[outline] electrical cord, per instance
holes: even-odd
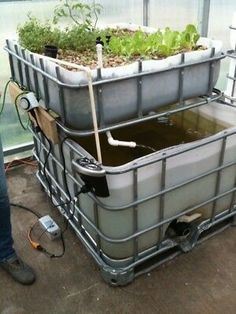
[[[78,196],[83,193],[87,193],[91,191],[91,190],[87,185],[83,185],[85,186],[82,186],[80,190],[77,194],[73,201],[73,210],[68,217],[67,219],[66,217],[66,225],[63,231],[62,230],[62,234],[68,229],[69,223],[73,217],[75,212],[75,203],[77,199]],[[59,205],[61,204],[57,205],[57,206],[61,206]]]
[[[42,130],[41,128],[40,131],[44,137],[47,141],[49,146],[49,149],[45,158],[43,165],[43,172],[45,179],[46,180],[49,193],[49,196],[51,200],[52,204],[54,204],[52,196],[53,196],[52,187],[47,175],[46,170],[46,169],[50,155],[52,151],[52,146],[51,142]],[[69,195],[69,199],[67,202],[56,205],[55,207],[57,207],[69,204],[72,202],[72,198],[69,190],[66,175],[66,171],[65,158],[63,150],[63,144],[68,137],[65,137],[60,144],[60,150],[62,158],[63,170],[63,179],[65,183],[65,186],[68,197]]]
[[[45,137],[49,145],[49,149],[44,161],[43,168],[43,173],[47,183],[47,185],[49,192],[49,196],[53,205],[56,207],[61,207],[59,206],[67,205],[73,202],[69,189],[67,181],[66,172],[65,158],[63,150],[63,144],[68,137],[65,137],[60,144],[60,150],[62,159],[63,171],[63,179],[65,184],[66,192],[69,197],[69,200],[63,203],[62,203],[55,205],[52,197],[54,195],[52,191],[52,187],[47,175],[46,170],[47,165],[52,149],[52,145],[50,141],[47,137],[41,129],[41,131],[42,135]],[[79,192],[77,196],[76,197],[81,193]]]
[[[22,128],[25,130],[29,129],[28,128],[29,119],[28,118],[27,126],[24,125],[20,116],[19,110],[18,107],[17,102],[20,97],[28,92],[29,91],[25,90],[24,91],[16,96],[14,104],[16,109],[18,119]],[[10,79],[6,84],[4,89],[3,96],[2,104],[0,106],[0,117],[4,109],[6,100],[7,89],[11,81],[12,82],[16,83],[21,89],[24,87],[22,87],[16,82],[12,79]]]
[[[36,249],[42,252],[51,258],[59,258],[63,256],[65,252],[65,244],[63,235],[68,228],[69,224],[69,222],[74,215],[75,207],[72,213],[66,219],[66,225],[64,229],[64,230],[61,231],[61,234],[62,250],[61,254],[56,255],[56,254],[50,252],[43,247],[40,243],[33,240],[31,235],[34,227],[38,221],[31,226],[28,232],[28,238],[32,246]],[[77,197],[82,193],[86,193],[91,190],[85,185],[86,186],[82,186],[81,189],[75,198],[74,201],[75,202]],[[39,240],[46,231],[47,233],[47,229],[45,229],[42,233],[39,238]],[[56,205],[58,206],[61,206],[65,203],[61,204]],[[28,207],[27,210],[29,210]]]
[[[33,209],[20,204],[10,203],[10,206],[15,207],[17,207],[25,210],[33,214],[38,218],[41,218],[42,217],[37,211]]]
[[[20,115],[17,103],[18,99],[23,95],[27,93],[27,91],[23,91],[22,93],[18,94],[16,98],[15,97],[15,101],[14,103],[18,119],[22,128],[25,130],[27,130],[28,129],[29,119],[28,117],[27,125],[26,126],[24,125],[20,116]]]
[[[6,83],[3,94],[3,98],[0,108],[0,115],[1,115],[3,111],[5,106],[6,96],[8,86],[11,81],[12,83],[12,79],[11,79]]]
[[[28,161],[28,157],[27,160],[21,159],[14,159],[8,163],[7,164],[5,168],[5,172],[7,173],[8,171],[14,167],[19,165],[24,164],[28,165],[32,167],[37,167],[36,161]]]
[[[57,255],[53,253],[50,252],[46,249],[38,242],[32,239],[32,233],[33,229],[38,222],[38,220],[29,228],[29,230],[27,234],[28,239],[34,249],[40,251],[51,258],[58,258],[63,257],[63,256],[65,252],[65,244],[63,236],[63,233],[61,233],[62,252],[61,253]],[[25,210],[35,215],[38,219],[41,218],[42,216],[35,210],[20,204],[10,203],[11,206],[20,208]],[[43,231],[46,232],[47,230]]]
[[[42,129],[39,126],[36,115],[34,116],[37,126],[37,132],[41,132],[42,136],[47,140],[49,147],[47,154],[44,161],[43,168],[43,173],[48,186],[49,196],[54,206],[57,207],[65,205],[72,203],[73,205],[73,211],[68,213],[68,217],[66,219],[66,225],[64,229],[61,233],[62,250],[61,254],[56,255],[56,254],[50,252],[46,249],[38,242],[34,241],[32,238],[32,232],[34,228],[38,221],[31,226],[29,230],[27,235],[32,247],[42,252],[51,258],[59,258],[63,256],[65,252],[65,244],[64,240],[63,235],[68,228],[70,219],[71,220],[74,215],[75,211],[75,203],[78,196],[82,193],[87,193],[91,190],[86,185],[81,187],[80,191],[76,195],[73,200],[69,190],[66,173],[66,166],[65,157],[63,149],[63,143],[70,137],[64,137],[59,146],[62,160],[63,172],[63,178],[65,185],[65,187],[69,200],[66,202],[54,205],[52,196],[53,194],[52,187],[47,175],[46,169],[52,149],[52,143],[44,133]],[[15,105],[19,121],[23,129],[27,129],[22,122],[18,109],[17,104],[17,99],[26,92],[23,92],[17,96],[15,100]],[[32,213],[37,216],[38,219],[42,216],[35,211],[25,206],[16,204],[12,204],[12,206],[19,207],[28,211]],[[40,239],[43,234],[48,230],[45,229],[39,239]]]
[[[38,222],[38,221],[32,225],[29,230],[27,235],[28,239],[31,244],[33,248],[39,251],[40,251],[46,255],[51,258],[60,258],[64,256],[65,252],[65,244],[64,240],[63,233],[61,233],[61,237],[60,235],[62,246],[62,252],[59,254],[55,254],[50,252],[39,243],[32,239],[32,232],[35,226]],[[41,238],[43,234],[48,230],[46,228],[40,236],[40,238]]]

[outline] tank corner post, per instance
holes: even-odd
[[[134,280],[135,276],[133,267],[125,270],[121,268],[116,268],[116,269],[112,267],[107,265],[104,265],[100,267],[100,272],[102,277],[105,282],[114,287],[120,286],[124,286],[130,283]]]
[[[236,215],[234,215],[233,218],[232,223],[232,227],[236,227]]]

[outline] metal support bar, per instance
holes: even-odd
[[[133,170],[133,200],[134,202],[138,200],[138,173],[137,168]],[[134,206],[133,209],[133,232],[134,234],[137,233],[138,229],[138,206]],[[138,237],[134,237],[133,241],[133,245],[134,251],[133,257],[134,263],[138,258]]]
[[[60,114],[62,122],[65,124],[66,122],[66,113],[65,109],[64,94],[63,88],[59,85],[57,86],[58,88],[58,92],[60,97],[59,98]],[[55,67],[57,79],[60,80],[61,77],[60,70],[59,66],[57,66]]]
[[[11,147],[4,149],[4,157],[5,157],[9,156],[14,155],[25,152],[30,150],[30,151],[32,150],[34,146],[33,142],[28,142],[30,143],[25,143],[21,145],[16,145],[18,146]],[[30,155],[32,155],[31,153]]]
[[[26,81],[27,86],[30,87],[29,90],[31,90],[31,86],[29,71],[29,67],[24,64],[24,68]],[[25,50],[26,49],[21,49],[21,52],[24,59],[26,59]]]
[[[100,117],[99,125],[100,127],[104,127],[104,113],[103,96],[103,88],[102,84],[98,86],[96,90],[97,98],[97,108],[98,112],[97,116]],[[101,68],[98,68],[97,71],[97,80],[102,80],[102,77]]]
[[[96,227],[97,230],[100,230],[99,221],[98,206],[95,202],[93,205],[94,219],[94,223]],[[98,255],[100,255],[101,245],[101,239],[99,234],[97,231],[95,238],[96,236],[96,246],[97,244],[96,248]]]
[[[22,63],[18,58],[17,62],[17,66],[19,75],[20,84],[23,85],[23,76],[22,69],[21,65]],[[16,53],[19,54],[19,50],[17,45],[14,45]]]
[[[214,72],[215,66],[215,61],[211,61],[209,65],[210,67],[209,74],[208,91],[208,96],[211,96],[213,91],[214,86],[213,85]],[[211,54],[212,60],[214,59],[215,52],[215,48],[213,47],[211,50]]]
[[[225,153],[227,137],[224,137],[222,141],[221,149],[219,158],[219,162],[218,166],[219,170],[217,172],[215,188],[215,196],[216,196],[220,193],[221,175],[222,170],[221,167],[223,165]],[[215,200],[213,201],[211,217],[211,221],[213,221],[215,220],[215,216],[216,210],[217,200]]]
[[[222,93],[218,90],[214,89],[215,94],[217,95],[211,95],[211,96],[207,98],[205,96],[204,100],[200,101],[197,103],[193,103],[180,106],[179,106],[175,109],[167,111],[167,112],[150,115],[143,116],[141,119],[139,118],[134,119],[118,123],[119,124],[113,124],[99,129],[98,132],[100,133],[113,130],[120,128],[125,127],[136,124],[142,121],[143,122],[153,120],[156,118],[168,116],[179,112],[198,107],[217,100],[222,97]],[[57,121],[57,124],[60,129],[68,135],[73,136],[86,136],[94,134],[94,130],[79,131],[72,129],[69,128],[64,125],[59,121]]]
[[[183,93],[184,77],[184,72],[185,68],[183,67],[181,67],[179,74],[179,105],[183,105],[184,101],[183,103]],[[182,66],[185,62],[185,55],[183,52],[181,55],[181,64]]]
[[[164,191],[166,188],[166,165],[167,161],[165,157],[164,157],[162,161],[162,165],[161,180],[161,191]],[[164,218],[165,198],[166,193],[164,193],[160,195],[160,202],[159,217],[158,221],[161,222],[163,222]],[[162,240],[164,236],[164,232],[163,227],[165,225],[160,225],[159,232],[159,241],[161,241]]]
[[[13,79],[15,79],[15,73],[13,63],[13,58],[11,54],[8,54],[9,58],[9,62],[11,73]],[[10,49],[10,46],[8,38],[6,41],[6,46],[7,44],[8,49]]]
[[[137,116],[140,118],[142,118],[143,114],[142,113],[142,77],[138,77],[137,80]],[[138,67],[138,72],[141,73],[142,71],[142,62],[143,61],[139,60]]]
[[[44,76],[42,76],[43,84],[44,93],[45,101],[45,105],[48,110],[49,108],[49,93],[48,89],[47,78]],[[39,61],[42,69],[44,70],[44,62],[43,58],[40,58]]]

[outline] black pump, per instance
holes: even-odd
[[[88,157],[83,157],[76,160],[73,160],[72,162],[81,178],[84,182],[88,189],[92,192],[97,196],[102,197],[108,197],[110,196],[106,178],[106,172],[101,166],[91,159],[87,158]]]

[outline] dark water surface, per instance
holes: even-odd
[[[192,132],[179,127],[172,122],[172,120],[162,120],[161,122],[156,119],[151,121],[140,123],[138,125],[126,127],[118,130],[115,130],[111,132],[114,139],[125,141],[133,141],[140,145],[148,146],[150,147],[139,147],[133,148],[112,146],[108,144],[106,135],[102,134],[100,137],[102,154],[103,164],[107,166],[117,166],[131,161],[142,156],[144,156],[154,152],[149,148],[151,148],[157,151],[169,147],[183,143],[193,142],[203,136],[197,132]],[[77,142],[91,154],[96,158],[96,151],[94,139],[94,135],[89,137],[77,139]]]

